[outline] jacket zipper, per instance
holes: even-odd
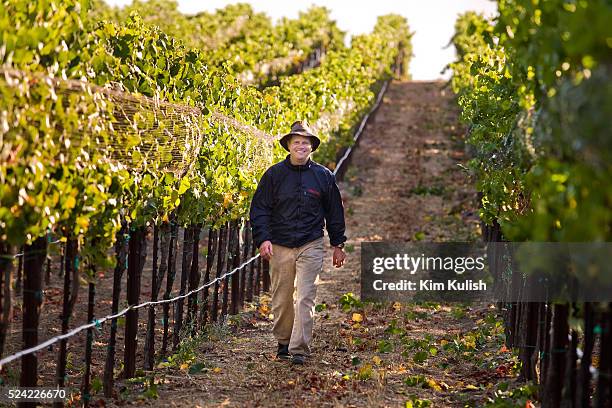
[[[298,216],[296,222],[295,238],[293,239],[295,240],[294,245],[297,245],[297,240],[299,233],[298,228],[301,216],[303,200],[302,197],[302,182],[301,165],[298,165],[299,181],[299,199],[298,212]]]

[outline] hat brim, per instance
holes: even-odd
[[[297,135],[298,136],[309,137],[312,141],[312,150],[313,152],[319,147],[320,143],[320,139],[316,136],[310,133],[303,132],[290,132],[282,137],[279,141],[282,147],[287,151],[289,151],[288,145],[289,139],[290,141],[291,136]]]

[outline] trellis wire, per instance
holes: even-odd
[[[258,258],[261,254],[257,254],[239,266],[201,286],[182,295],[177,296],[173,298],[156,301],[150,301],[135,305],[131,305],[116,314],[106,316],[100,319],[96,319],[89,323],[80,326],[63,335],[56,336],[41,343],[34,347],[20,351],[10,356],[4,358],[0,360],[0,368],[5,364],[21,357],[35,352],[45,348],[61,340],[66,339],[75,335],[86,329],[95,327],[99,328],[101,324],[108,320],[115,319],[124,315],[129,311],[139,309],[148,306],[153,306],[166,303],[172,303],[180,299],[186,298],[195,293],[199,292],[205,288],[210,286],[217,281],[220,281],[240,270]]]

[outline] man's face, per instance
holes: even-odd
[[[290,154],[296,161],[301,162],[306,161],[312,150],[311,138],[297,135],[291,137],[288,145]]]

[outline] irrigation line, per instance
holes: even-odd
[[[108,320],[112,320],[125,315],[128,311],[142,308],[148,306],[153,306],[166,303],[171,303],[189,296],[200,291],[233,274],[240,270],[258,258],[261,254],[257,254],[236,268],[191,291],[170,299],[166,299],[158,301],[150,301],[136,305],[131,305],[116,314],[106,316],[100,319],[95,319],[91,322],[78,327],[64,334],[52,338],[31,348],[23,350],[0,360],[0,369],[5,364],[22,357],[36,352],[49,346],[61,340],[74,336],[84,330],[94,327],[99,328],[101,324]]]
[[[358,129],[353,138],[353,145],[349,146],[343,155],[337,163],[333,172],[334,175],[336,175],[338,171],[351,154],[353,147],[362,133],[371,114],[377,110],[380,104],[388,86],[390,80],[387,80],[384,84],[379,93],[375,104],[371,110],[366,114],[362,120]]]

